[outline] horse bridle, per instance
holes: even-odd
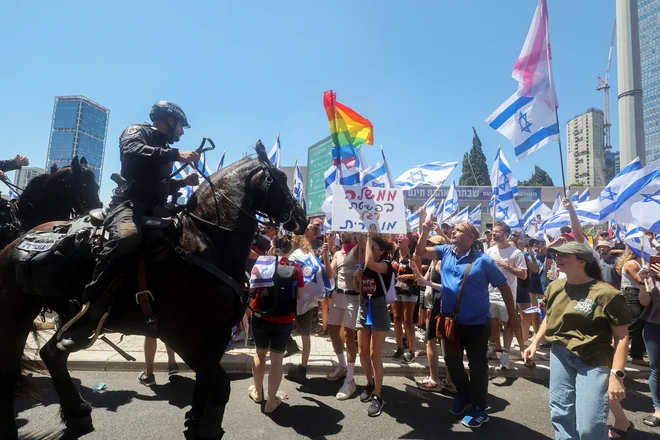
[[[184,212],[189,216],[195,220],[216,228],[231,232],[237,232],[219,224],[220,215],[217,194],[223,197],[243,214],[254,220],[258,223],[267,226],[272,226],[277,224],[271,216],[262,211],[266,202],[264,199],[261,209],[255,209],[255,214],[250,213],[231,199],[222,191],[215,186],[211,179],[198,169],[196,165],[192,164],[192,166],[203,178],[210,186],[213,196],[216,212],[216,216],[217,222],[215,223],[202,218],[189,211]],[[261,167],[249,175],[251,179],[257,171],[263,171],[266,176],[264,180],[265,183],[264,192],[267,195],[273,182],[279,190],[284,193],[289,211],[279,223],[286,224],[291,220],[295,207],[292,195],[282,187],[282,185],[273,177],[270,169],[272,165],[258,158]],[[265,222],[256,216],[259,215],[270,220]]]
[[[73,207],[74,211],[79,215],[82,215],[84,210],[87,210],[88,204],[81,196],[78,191],[78,187],[76,179],[74,178],[75,174],[71,168],[71,175],[57,180],[58,183],[62,183],[65,189],[72,189],[74,199],[74,203],[78,205]],[[87,186],[84,182],[82,185],[83,188]]]

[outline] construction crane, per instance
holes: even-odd
[[[609,92],[610,88],[609,81],[609,77],[612,55],[616,32],[616,21],[615,19],[612,35],[605,77],[604,80],[599,74],[598,79],[599,84],[595,90],[604,90],[605,116],[604,129],[604,147],[606,152],[612,150],[610,131],[611,133],[610,107]]]

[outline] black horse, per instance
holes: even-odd
[[[153,305],[157,318],[157,330],[153,333],[136,303],[137,267],[128,267],[121,280],[120,291],[105,326],[107,331],[156,336],[173,348],[197,375],[191,410],[186,415],[186,439],[220,439],[224,432],[221,426],[225,408],[230,392],[230,380],[219,363],[230,340],[231,328],[239,321],[245,310],[245,266],[258,221],[256,217],[257,211],[265,214],[288,230],[303,233],[307,223],[305,213],[292,197],[283,172],[271,166],[263,145],[258,142],[256,159],[246,158],[210,176],[210,181],[201,184],[182,216],[180,247],[218,268],[235,281],[223,282],[209,270],[185,262],[178,253],[172,251],[156,263],[147,263],[145,272],[147,284],[154,297]],[[14,416],[13,399],[21,373],[21,357],[32,322],[44,303],[64,316],[69,312],[65,299],[29,296],[21,293],[16,281],[16,268],[11,256],[15,243],[0,252],[0,340],[3,352],[0,358],[0,439],[13,439],[17,437]],[[92,430],[91,407],[80,396],[67,370],[68,354],[57,349],[54,337],[41,348],[40,355],[48,369],[60,399],[62,418],[70,434],[79,435]]]
[[[93,169],[88,167],[86,159],[75,156],[69,166],[59,168],[52,166],[50,172],[34,177],[20,194],[19,198],[9,202],[9,207],[11,220],[9,224],[0,225],[0,250],[12,242],[22,233],[48,221],[67,221],[73,217],[87,214],[89,210],[101,207],[102,203],[98,195],[99,187],[96,182]]]

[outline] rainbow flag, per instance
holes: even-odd
[[[331,132],[333,147],[332,151],[333,157],[333,164],[338,166],[341,162],[348,168],[352,168],[356,166],[357,160],[357,152],[363,144],[373,145],[373,126],[371,122],[350,108],[336,101],[336,94],[329,90],[324,93],[324,105],[328,118]]]

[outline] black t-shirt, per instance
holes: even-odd
[[[363,274],[362,281],[362,294],[367,295],[371,294],[373,298],[378,297],[384,297],[385,293],[378,273],[368,268],[366,268]],[[393,274],[392,266],[389,260],[380,260],[388,264],[388,269],[386,274],[381,274],[386,289],[390,289],[389,288]]]

